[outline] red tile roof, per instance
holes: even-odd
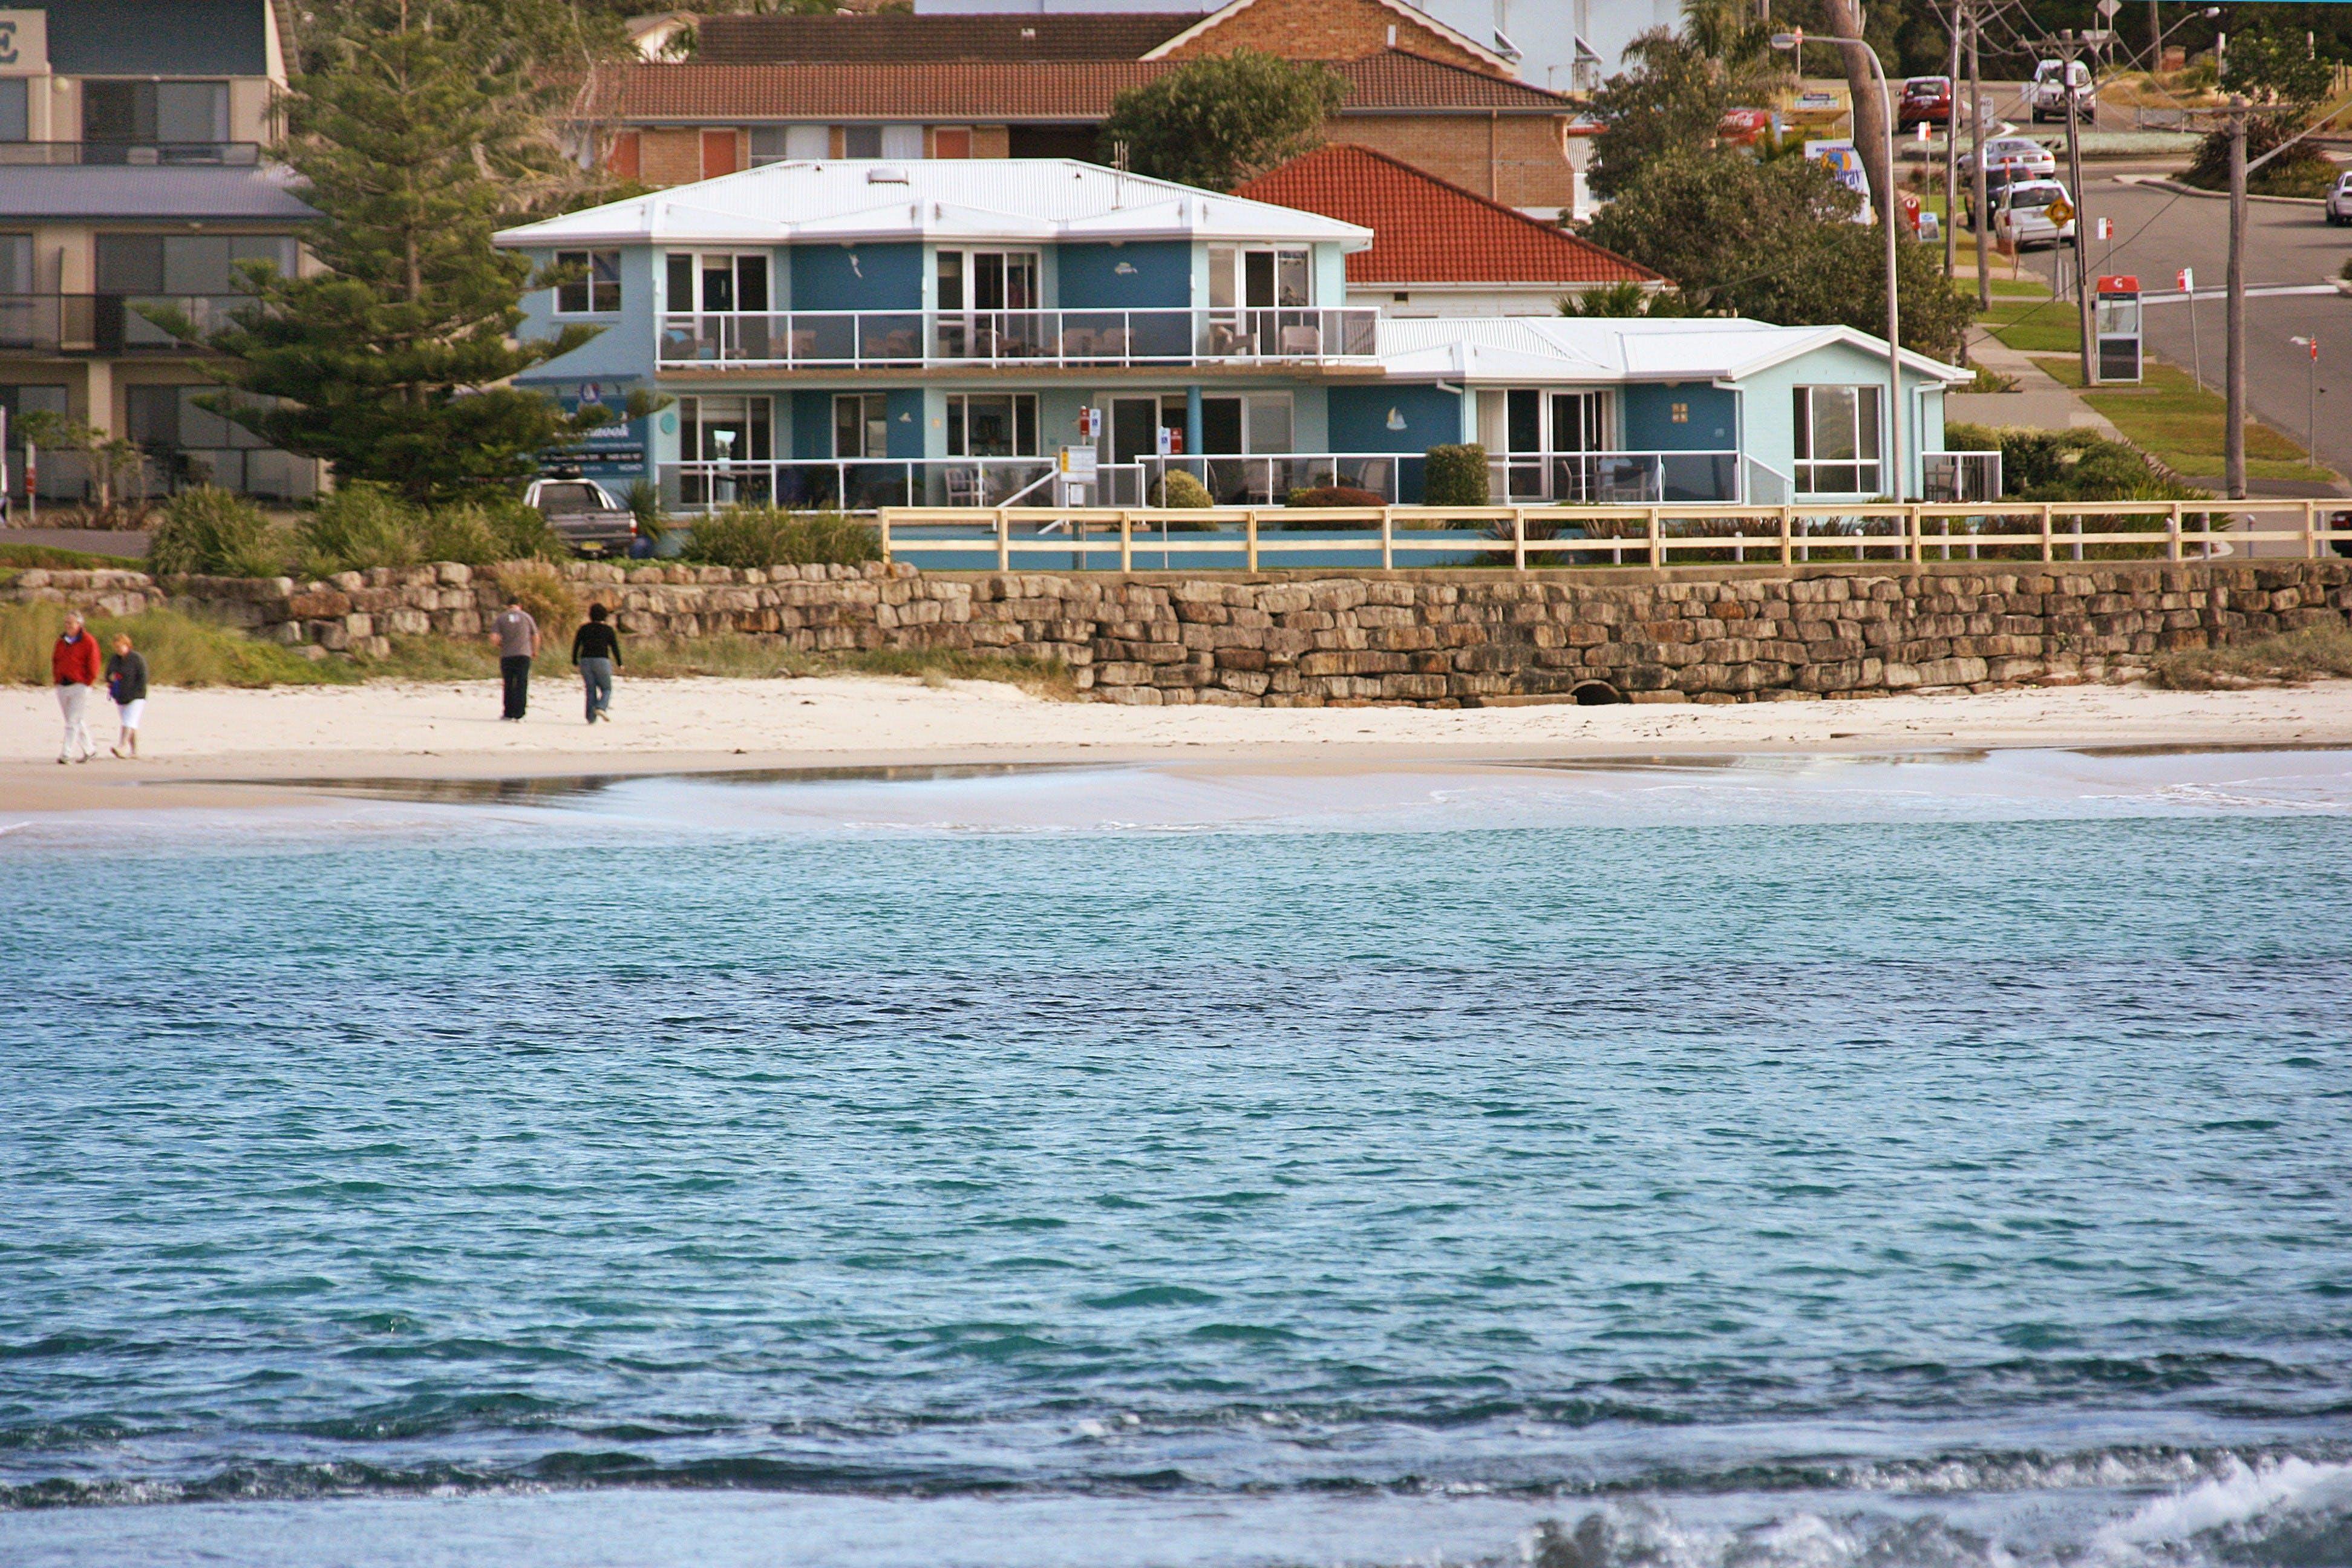
[[[1370,249],[1347,257],[1346,274],[1350,283],[1410,285],[1448,283],[1603,283],[1655,281],[1659,276],[1608,250],[1371,150],[1350,144],[1328,144],[1236,189],[1236,195],[1327,216],[1373,229],[1376,238]]]
[[[1047,121],[1100,121],[1118,93],[1177,68],[1177,62],[961,60],[782,65],[633,63],[601,68],[580,110],[585,117],[625,121],[746,121],[757,120]],[[1496,111],[1507,114],[1566,114],[1576,106],[1561,96],[1397,50],[1331,66],[1350,86],[1340,113]]]
[[[812,16],[776,14],[712,15],[701,19],[696,58],[701,63],[723,65],[795,63],[884,63],[988,61],[1135,60],[1202,18],[1197,13],[935,15],[893,14]]]

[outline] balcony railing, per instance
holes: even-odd
[[[1923,452],[1922,456],[1923,500],[1930,503],[1959,503],[2000,500],[2002,488],[2001,454],[1998,451]]]
[[[247,142],[13,142],[0,143],[0,166],[64,166],[118,165],[152,166],[257,166],[262,160],[262,144]]]
[[[689,510],[740,502],[866,511],[886,506],[994,507],[1014,500],[1035,506],[1072,500],[1050,481],[1052,457],[876,459],[792,459],[690,462],[663,466],[660,478],[667,503]],[[1365,491],[1390,504],[1420,499],[1424,458],[1420,453],[1147,456],[1123,464],[1099,463],[1083,493],[1088,505],[1142,506],[1160,504],[1170,471],[1186,473],[1202,483],[1214,505],[1279,506],[1296,490],[1339,487]],[[1517,459],[1496,460],[1492,489],[1496,502],[1643,505],[1709,502],[1759,504],[1741,492],[1739,455],[1721,452],[1614,452],[1548,455],[1541,471],[1550,489],[1507,495],[1502,483],[1517,476]],[[1777,504],[1787,498],[1776,492],[1759,503]]]
[[[1378,310],[1360,308],[1283,308],[1222,310],[1136,310],[812,311],[668,314],[663,320],[660,358],[665,367],[709,363],[793,369],[879,369],[986,365],[1084,368],[1215,363],[1309,363],[1369,361],[1376,355]]]
[[[177,337],[148,318],[149,311],[175,311],[205,334],[228,324],[230,311],[254,299],[245,294],[166,295],[0,294],[0,349],[100,355],[200,353],[200,346]]]

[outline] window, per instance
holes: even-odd
[[[940,127],[933,133],[933,157],[940,159],[968,159],[971,157],[971,130],[968,127]]]
[[[1253,394],[1246,396],[1205,396],[1202,401],[1202,452],[1206,455],[1282,454],[1292,450],[1293,411],[1291,395],[1285,394]],[[1179,428],[1182,427],[1181,407],[1173,410]]]
[[[32,240],[30,235],[0,235],[0,295],[32,293],[36,291],[33,278],[33,256]]]
[[[843,157],[849,159],[879,159],[882,155],[882,127],[878,125],[849,125],[842,128]]]
[[[97,292],[116,295],[221,295],[246,291],[237,267],[243,262],[267,262],[284,277],[295,275],[299,245],[292,236],[177,236],[100,234],[96,244]]]
[[[615,313],[623,308],[618,249],[586,251],[563,251],[556,253],[556,266],[572,276],[558,285],[556,309],[560,314]]]
[[[641,168],[642,144],[641,133],[635,130],[624,130],[615,133],[606,156],[605,166],[609,173],[633,181],[639,176]]]
[[[1795,489],[1801,494],[1874,495],[1882,491],[1880,429],[1881,387],[1864,386],[1799,386],[1793,391]]]
[[[1311,252],[1303,248],[1264,248],[1213,246],[1210,249],[1210,302],[1213,309],[1304,308],[1312,304]]]
[[[86,80],[82,85],[83,112],[82,140],[86,142],[180,145],[226,142],[228,136],[228,93],[226,82]]]
[[[737,132],[731,129],[703,131],[700,140],[702,177],[707,179],[738,172],[738,157]]]
[[[766,396],[685,396],[678,399],[679,450],[684,461],[766,461],[772,456],[771,399]]]
[[[924,156],[922,126],[911,124],[893,124],[881,127],[880,157],[897,160],[919,160]]]
[[[821,161],[831,157],[832,139],[830,127],[823,124],[796,124],[785,127],[785,144],[788,156],[794,161]]]
[[[835,458],[887,458],[888,425],[886,394],[838,395],[835,400]]]
[[[749,165],[755,168],[784,161],[790,157],[788,132],[790,128],[782,126],[761,126],[751,128],[749,132]]]
[[[941,249],[937,254],[937,309],[942,310],[1032,310],[1040,307],[1040,254],[1034,251],[1006,252]]]
[[[1009,395],[950,395],[947,399],[947,451],[950,456],[992,457],[1033,457],[1038,455],[1037,397],[1033,394]]]
[[[670,253],[666,259],[666,309],[672,313],[750,311],[765,312],[770,309],[769,258],[765,253]]]
[[[21,142],[26,141],[29,133],[27,81],[22,78],[0,79],[0,142]]]

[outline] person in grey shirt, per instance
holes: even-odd
[[[510,599],[505,610],[491,622],[490,637],[499,648],[504,696],[503,721],[520,721],[525,717],[531,662],[539,648],[540,630],[534,619],[515,599]]]

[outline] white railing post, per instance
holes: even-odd
[[[1778,509],[1780,563],[1785,568],[1792,564],[1792,508],[1784,503]]]
[[[2054,563],[2053,510],[2051,503],[2045,502],[2040,506],[2040,525],[2042,559],[2044,563]]]
[[[1526,509],[1522,506],[1515,506],[1513,511],[1514,570],[1523,573],[1527,570],[1526,531]]]
[[[1383,571],[1393,570],[1393,506],[1382,506],[1381,521],[1381,566]]]
[[[1258,571],[1259,520],[1257,509],[1252,508],[1247,510],[1245,520],[1245,555],[1246,570],[1254,574]]]
[[[2183,508],[2181,502],[2176,501],[2171,504],[2168,525],[2168,560],[2177,563],[2182,560]]]
[[[2304,503],[2304,537],[2305,560],[2315,560],[2318,558],[2317,521],[2318,502],[2307,500]]]
[[[1654,569],[1664,565],[1664,543],[1661,531],[1660,510],[1656,505],[1647,508],[1646,531],[1647,535],[1649,563]]]
[[[1009,571],[1010,554],[1010,520],[1008,511],[1001,506],[997,510],[995,521],[996,567],[999,572]]]
[[[1119,569],[1122,574],[1132,573],[1132,530],[1133,519],[1130,511],[1122,510],[1119,521]]]

